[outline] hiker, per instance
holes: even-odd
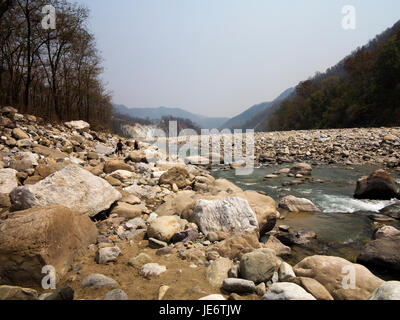
[[[135,140],[134,145],[134,150],[139,150],[139,144],[137,140]]]
[[[123,145],[121,138],[117,144],[117,155],[123,155]]]

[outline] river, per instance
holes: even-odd
[[[292,254],[288,261],[294,264],[300,261],[305,257],[316,254],[339,256],[355,262],[357,257],[365,243],[371,240],[373,233],[373,222],[368,215],[379,213],[380,210],[396,201],[385,201],[355,200],[353,196],[358,178],[371,173],[380,168],[372,166],[352,167],[336,165],[321,165],[313,168],[312,173],[314,180],[323,180],[323,182],[308,182],[300,185],[284,186],[283,184],[294,179],[283,174],[276,178],[264,180],[264,177],[288,166],[280,165],[256,167],[253,174],[248,176],[236,176],[234,170],[225,170],[221,167],[214,167],[211,174],[216,178],[224,178],[236,184],[244,190],[250,190],[263,191],[273,198],[278,203],[280,197],[290,194],[298,197],[310,199],[321,211],[317,213],[283,213],[282,218],[278,220],[277,225],[288,225],[294,230],[313,230],[317,235],[317,240],[307,247],[292,246]],[[398,173],[388,171],[399,184],[400,178]],[[389,224],[396,227],[400,226],[399,220]]]

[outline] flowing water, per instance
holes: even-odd
[[[293,263],[297,263],[306,256],[317,254],[340,256],[354,262],[362,248],[371,238],[373,234],[372,220],[368,216],[377,212],[396,201],[380,201],[360,200],[352,199],[356,186],[357,180],[362,176],[368,175],[379,168],[370,166],[356,167],[351,168],[344,166],[325,165],[312,168],[314,180],[320,179],[324,182],[308,182],[304,184],[293,186],[283,186],[284,183],[294,180],[282,174],[277,178],[264,181],[266,175],[288,167],[276,165],[256,168],[251,176],[236,176],[234,170],[223,170],[219,168],[213,168],[212,175],[216,178],[224,178],[236,184],[244,190],[250,190],[263,191],[273,198],[278,202],[280,197],[290,194],[294,196],[311,200],[321,211],[313,214],[299,213],[284,213],[284,219],[278,221],[277,225],[288,225],[294,230],[313,230],[319,239],[310,246],[292,248],[292,256],[289,260]],[[400,179],[399,174],[395,172],[389,172],[398,183]],[[398,227],[398,221],[390,224]]]

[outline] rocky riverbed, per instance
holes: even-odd
[[[318,236],[311,230],[293,230],[279,222],[286,211],[311,214],[319,209],[310,200],[291,196],[276,201],[265,192],[243,189],[228,180],[212,177],[209,165],[193,165],[177,160],[167,162],[168,154],[153,145],[141,142],[139,151],[133,151],[133,141],[115,135],[90,130],[90,125],[80,120],[53,126],[34,116],[19,114],[14,108],[2,107],[0,122],[0,299],[57,300],[86,299],[104,300],[165,299],[297,300],[400,299],[400,284],[395,275],[400,264],[399,229],[387,223],[400,219],[398,203],[384,209],[376,218],[374,235],[354,262],[338,256],[311,255],[291,265],[291,251]],[[313,165],[320,163],[343,163],[348,165],[373,163],[379,167],[397,169],[399,158],[399,129],[383,129],[342,130],[256,134],[255,159],[261,163],[288,163],[288,169],[273,173],[268,179],[284,175],[293,180],[319,183],[313,177]],[[385,172],[377,172],[359,180],[357,196],[377,197],[398,195],[397,183]],[[375,267],[390,269],[394,277],[384,280],[372,272]],[[124,157],[114,154],[116,143],[121,138],[125,144]],[[349,271],[354,270],[355,284],[350,288],[344,284]],[[43,288],[43,277],[49,284],[56,280],[56,288]],[[52,277],[48,270],[56,271],[56,278]]]

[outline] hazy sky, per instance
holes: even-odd
[[[400,0],[190,0],[78,0],[90,8],[91,14],[89,27],[96,35],[98,46],[104,59],[105,72],[103,76],[108,88],[113,92],[114,102],[132,107],[179,107],[202,115],[230,117],[238,114],[254,104],[272,100],[286,89],[311,76],[317,71],[324,71],[355,49],[394,24],[400,17]],[[353,5],[356,9],[356,30],[346,30],[342,29],[342,9],[344,5]]]

